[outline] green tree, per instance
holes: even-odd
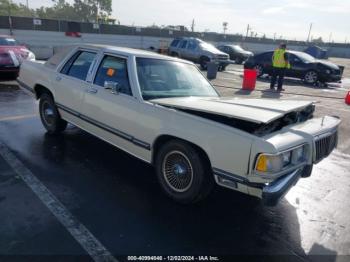
[[[82,20],[91,22],[94,21],[104,20],[111,14],[112,10],[112,1],[110,0],[74,0],[74,4],[73,5],[76,12],[82,19]]]
[[[32,9],[26,8],[28,7],[22,4],[16,4],[10,1],[6,0],[0,0],[0,15],[2,16],[6,16],[10,15],[13,16],[32,17],[35,13],[36,12]]]
[[[48,7],[41,7],[35,10],[26,7],[25,5],[13,3],[12,1],[6,0],[0,0],[0,16],[6,16],[10,15],[12,16],[33,17],[37,17],[45,19],[56,19],[78,21],[92,22],[103,21],[107,21],[108,16],[112,13],[112,0],[74,0],[73,4],[68,3],[64,0],[52,0],[54,6]]]

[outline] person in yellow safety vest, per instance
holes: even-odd
[[[275,85],[278,77],[278,80],[277,91],[284,91],[283,87],[282,89],[286,69],[290,69],[291,68],[286,50],[287,46],[283,42],[274,52],[272,58],[272,65],[273,69],[270,87],[271,90],[274,90]]]

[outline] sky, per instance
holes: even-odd
[[[306,40],[308,35],[309,28],[311,23],[313,24],[311,34],[313,38],[323,37],[323,41],[350,42],[350,0],[249,0],[112,0],[112,5],[113,11],[112,16],[116,18],[124,25],[148,26],[153,24],[160,25],[184,25],[190,28],[193,18],[195,21],[195,31],[203,31],[207,30],[217,32],[223,32],[222,22],[228,22],[228,29],[227,33],[234,34],[245,34],[248,25],[261,37],[264,33],[268,37],[281,37],[294,40]],[[52,5],[52,0],[29,0],[29,6],[35,8],[45,5]],[[15,2],[25,3],[25,0],[12,0]]]

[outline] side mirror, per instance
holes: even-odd
[[[120,84],[118,82],[110,81],[105,81],[104,84],[104,88],[107,90],[111,90],[111,93],[116,94],[118,94],[120,89]]]

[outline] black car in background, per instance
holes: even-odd
[[[286,70],[286,76],[289,77],[298,78],[302,79],[305,83],[310,84],[315,84],[318,82],[326,83],[327,82],[338,82],[342,79],[343,70],[338,66],[328,61],[316,59],[310,55],[303,52],[294,51],[288,50],[287,52],[291,66],[291,68]],[[272,61],[273,51],[269,51],[255,55],[251,57],[247,60],[245,64],[245,68],[255,68],[258,73],[258,77],[266,74],[272,75]]]
[[[219,45],[217,48],[221,51],[229,55],[230,56],[230,60],[234,60],[236,64],[241,64],[245,61],[250,57],[254,55],[252,52],[245,50],[240,46],[238,45]]]

